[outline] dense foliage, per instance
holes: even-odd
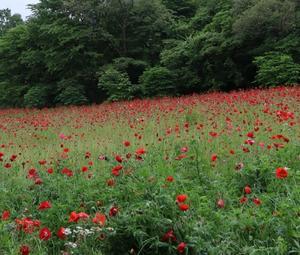
[[[116,100],[147,96],[186,94],[211,90],[228,90],[258,86],[274,86],[282,84],[299,83],[300,45],[300,2],[296,0],[169,0],[99,0],[40,0],[39,4],[32,5],[33,15],[23,23],[19,15],[12,15],[9,10],[0,10],[0,89],[5,91],[8,85],[11,92],[15,91],[17,98],[0,96],[1,107],[18,106],[33,106],[40,107],[61,104],[77,104],[99,102],[107,99]],[[69,94],[80,99],[65,100]],[[118,72],[117,77],[113,77],[112,69]],[[105,71],[105,85],[101,80]],[[68,86],[63,89],[61,84],[66,82]]]

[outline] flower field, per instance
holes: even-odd
[[[214,93],[176,98],[163,98],[151,100],[139,100],[91,106],[36,110],[16,109],[0,110],[0,255],[50,254],[106,255],[233,254],[300,254],[300,86],[225,93]]]

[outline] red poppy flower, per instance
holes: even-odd
[[[180,151],[183,153],[189,152],[188,151],[188,147],[182,147]]]
[[[124,168],[123,167],[122,165],[119,165],[115,166],[112,170],[112,174],[115,176],[119,176],[120,175],[120,171]]]
[[[40,160],[39,163],[40,165],[44,165],[48,162],[45,160]]]
[[[280,179],[284,179],[284,178],[288,177],[288,172],[286,167],[280,167],[276,169],[276,178]]]
[[[111,187],[115,185],[115,180],[113,179],[109,179],[106,181],[107,185]]]
[[[79,219],[79,217],[75,211],[71,212],[69,219],[69,222],[77,222]]]
[[[47,209],[52,207],[50,202],[48,201],[44,201],[42,202],[41,202],[38,208],[40,210],[42,210]]]
[[[162,241],[166,242],[167,241],[171,241],[175,242],[177,240],[173,230],[169,230],[162,238]]]
[[[95,217],[92,219],[93,223],[99,224],[100,226],[104,226],[106,221],[106,217],[105,215],[100,213],[96,213]]]
[[[6,210],[7,211],[3,211],[1,218],[3,221],[8,220],[10,216],[10,211]]]
[[[167,182],[173,182],[174,181],[174,177],[172,176],[168,176],[166,179]]]
[[[89,159],[91,157],[91,153],[90,152],[86,152],[85,155],[85,159]]]
[[[248,148],[244,147],[243,148],[243,152],[247,153],[251,152],[250,151]]]
[[[122,163],[122,161],[123,161],[121,156],[120,155],[116,155],[115,158],[116,161],[120,163]]]
[[[35,180],[35,184],[38,185],[44,184],[43,183],[43,182],[41,178],[36,178]]]
[[[247,135],[247,137],[252,138],[254,138],[254,133],[253,132],[249,132]]]
[[[186,204],[179,204],[179,209],[182,211],[187,211],[189,208],[190,207]]]
[[[46,241],[50,239],[51,237],[51,233],[49,229],[47,228],[42,228],[39,233],[39,238],[42,240]]]
[[[33,168],[29,170],[27,176],[28,179],[33,179],[38,177],[38,175],[35,169]]]
[[[83,172],[84,172],[88,171],[88,167],[87,166],[83,166],[81,170]]]
[[[217,137],[218,135],[218,133],[214,132],[209,132],[209,135],[212,137]]]
[[[12,161],[12,162],[16,160],[17,156],[18,155],[13,155],[10,157],[10,161]]]
[[[72,177],[73,175],[73,171],[67,168],[65,168],[62,170],[62,174],[69,176],[67,177]]]
[[[144,148],[140,148],[136,150],[136,155],[138,156],[142,155],[146,153],[146,150]]]
[[[183,194],[181,194],[176,197],[176,201],[179,203],[182,203],[186,201],[187,197],[187,195]]]
[[[58,238],[62,240],[66,238],[65,229],[66,228],[60,227],[58,231],[57,230],[57,234]]]
[[[244,197],[241,198],[240,201],[241,204],[246,203],[248,200],[248,198],[244,196]]]
[[[89,215],[83,212],[77,213],[74,211],[72,212],[71,213],[69,218],[69,222],[73,222],[77,223],[79,219],[86,219],[90,216]]]
[[[20,248],[20,254],[23,255],[29,255],[30,251],[30,248],[26,245],[22,245]]]
[[[128,141],[124,141],[123,143],[125,147],[129,147],[130,146],[130,142]]]
[[[246,194],[251,194],[252,191],[250,186],[246,185],[248,186],[245,186],[244,191]]]
[[[7,163],[3,166],[8,169],[12,167],[13,166],[9,163]]]
[[[217,155],[215,154],[214,153],[211,157],[211,161],[213,162],[217,160]]]
[[[76,215],[80,218],[78,219],[86,219],[90,216],[86,213],[84,212],[80,212]]]
[[[225,203],[223,199],[219,199],[217,202],[217,206],[220,208],[224,208],[225,207]]]
[[[259,206],[260,204],[261,206],[261,200],[258,198],[254,198],[253,201],[255,204]]]
[[[53,169],[51,168],[46,171],[50,174],[54,173],[53,172]]]
[[[181,154],[179,155],[174,159],[176,160],[180,160],[188,157],[187,156],[186,154]]]
[[[182,242],[180,243],[179,243],[177,247],[177,251],[180,253],[184,253],[186,246],[187,245],[183,242]]]
[[[109,212],[109,216],[111,216],[112,217],[117,215],[118,211],[119,211],[117,207],[112,207]]]

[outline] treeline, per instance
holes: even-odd
[[[41,107],[59,105],[77,105],[104,101],[168,95],[176,95],[213,90],[228,90],[258,86],[270,86],[300,83],[300,0],[134,0],[40,0],[39,4],[31,5],[33,15],[24,22],[19,15],[12,15],[9,10],[0,10],[0,107]]]

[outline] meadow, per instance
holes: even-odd
[[[116,255],[226,254],[300,254],[300,86],[250,90],[227,93],[212,93],[171,98],[148,99],[88,106],[45,109],[10,109],[0,110],[0,255],[28,254]]]

